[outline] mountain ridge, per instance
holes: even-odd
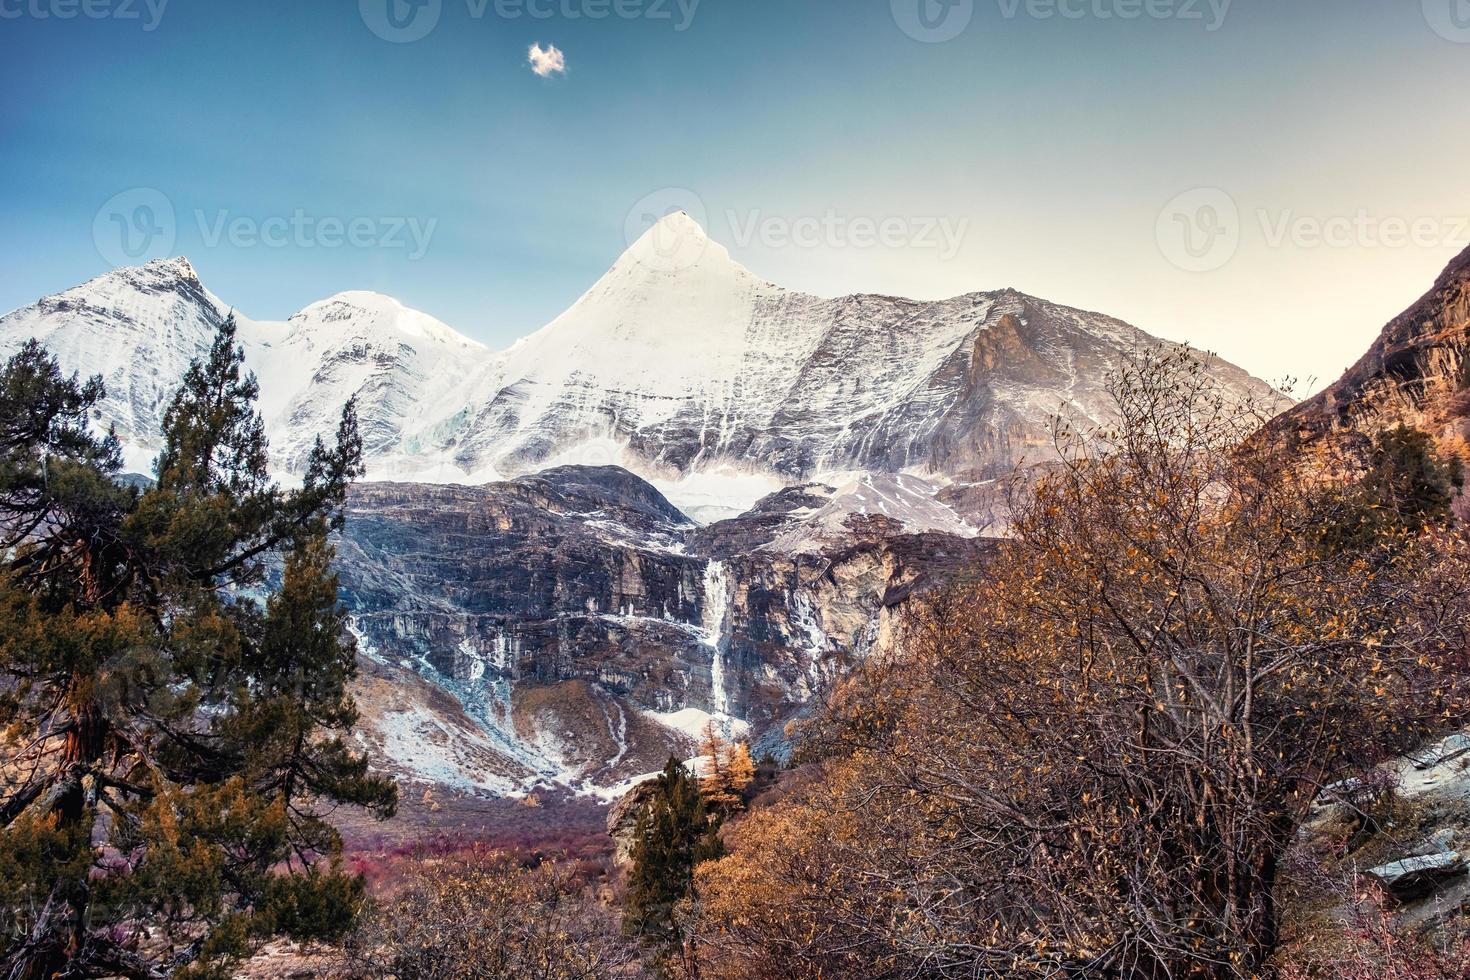
[[[691,478],[730,473],[731,515],[779,486],[852,472],[906,472],[939,479],[989,477],[1049,451],[1049,423],[1059,412],[1095,422],[1107,415],[1106,376],[1138,347],[1165,343],[1111,317],[1063,306],[1009,288],[930,302],[861,292],[831,300],[787,289],[745,270],[688,215],[675,213],[654,224],[567,311],[504,351],[492,351],[440,321],[376,292],[347,291],[310,304],[283,322],[256,321],[236,312],[248,366],[258,375],[274,468],[297,472],[317,435],[330,433],[347,398],[358,398],[370,479],[481,484],[561,464],[618,463],[653,480],[670,494]],[[130,467],[148,473],[171,380],[203,349],[231,308],[206,288],[186,258],[116,270],[0,318],[0,355],[37,335],[70,371],[102,375],[111,393],[101,421],[118,426]],[[1274,399],[1271,388],[1222,360],[1202,356],[1211,371],[1240,393]]]

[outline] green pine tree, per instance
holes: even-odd
[[[723,855],[723,846],[718,836],[718,823],[708,815],[698,782],[678,760],[671,757],[657,781],[653,796],[640,815],[636,828],[627,896],[625,923],[628,932],[656,944],[675,944],[681,937],[674,913],[678,903],[692,894],[693,868],[704,861],[717,859]]]
[[[335,446],[316,445],[300,488],[285,492],[270,480],[255,379],[246,373],[232,321],[222,326],[208,356],[192,365],[168,411],[156,485],[143,491],[120,484],[118,441],[89,435],[88,415],[104,394],[101,382],[67,379],[37,343],[27,344],[0,373],[0,721],[5,727],[0,809],[0,971],[12,980],[58,977],[225,978],[258,941],[275,934],[328,939],[344,933],[361,901],[362,883],[339,866],[340,841],[323,808],[349,802],[386,817],[397,805],[394,785],[373,775],[343,739],[358,719],[347,688],[356,668],[331,567],[330,531],[339,528],[347,486],[360,472],[361,447],[352,406],[345,410]],[[284,563],[277,587],[269,589],[268,566]]]
[[[1454,496],[1461,480],[1458,466],[1441,461],[1429,434],[1401,424],[1380,434],[1375,438],[1370,474],[1365,482],[1367,490],[1397,525],[1415,530],[1449,517]]]
[[[1382,432],[1374,438],[1363,477],[1339,498],[1338,505],[1324,520],[1321,530],[1322,546],[1333,553],[1393,548],[1406,537],[1417,536],[1425,527],[1451,521],[1455,496],[1462,484],[1462,474],[1458,461],[1445,461],[1436,449],[1433,439],[1426,433],[1402,424]]]

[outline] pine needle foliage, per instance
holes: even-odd
[[[191,366],[166,414],[156,482],[144,488],[121,481],[119,441],[91,435],[90,416],[105,394],[101,380],[68,378],[36,342],[25,345],[0,371],[0,725],[4,726],[0,795],[0,973],[11,980],[59,977],[226,978],[254,945],[273,934],[332,939],[345,933],[361,900],[363,886],[337,862],[342,842],[328,819],[331,806],[355,803],[383,817],[394,812],[397,792],[345,740],[358,718],[348,687],[356,666],[338,594],[329,534],[340,526],[347,485],[362,471],[354,406],[345,409],[334,445],[317,442],[299,488],[284,491],[271,480],[256,380],[246,372],[232,320],[223,323],[209,351]]]

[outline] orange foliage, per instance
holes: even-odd
[[[1376,537],[1350,533],[1364,517],[1348,489],[1301,474],[1282,445],[1245,440],[1264,418],[1214,387],[1191,352],[1152,354],[1116,380],[1117,426],[1059,440],[1062,459],[1014,496],[1012,537],[984,579],[936,599],[910,631],[904,658],[855,677],[813,733],[827,772],[812,789],[749,817],[726,835],[730,856],[697,871],[694,937],[703,976],[724,980],[865,976],[1090,975],[1234,978],[1258,975],[1278,941],[1277,884],[1281,859],[1322,787],[1465,717],[1462,678],[1470,613],[1463,593],[1470,553],[1462,536],[1435,529]]]

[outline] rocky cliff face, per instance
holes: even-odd
[[[596,792],[660,767],[669,754],[692,755],[694,738],[706,723],[754,738],[763,750],[782,751],[782,723],[804,709],[831,680],[892,638],[895,615],[911,593],[947,576],[953,566],[982,560],[988,546],[981,538],[931,531],[914,533],[899,519],[849,515],[840,531],[828,528],[837,491],[820,485],[783,491],[743,518],[703,528],[694,526],[647,483],[619,468],[567,467],[480,488],[369,484],[354,490],[340,550],[342,588],[365,654],[383,665],[412,672],[451,696],[503,759],[488,769],[505,777],[487,788],[472,770],[449,779],[429,766],[418,777],[499,792],[523,791],[542,784]],[[424,724],[423,718],[390,720],[390,724]]]
[[[1468,249],[1449,265],[1428,293],[1386,326],[1369,351],[1332,386],[1283,415],[1272,423],[1272,430],[1283,437],[1301,440],[1306,446],[1332,437],[1351,447],[1382,430],[1403,423],[1430,432],[1451,452],[1470,459],[1466,441],[1470,438],[1470,253]]]

